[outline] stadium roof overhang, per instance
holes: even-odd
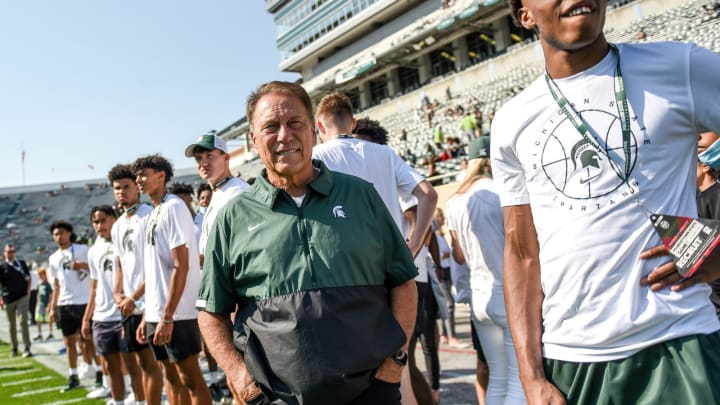
[[[385,46],[378,44],[364,54],[356,55],[354,64],[343,64],[337,69],[325,72],[303,83],[307,91],[313,96],[325,92],[342,90],[344,84],[363,76],[376,76],[384,67],[393,66],[409,66],[408,61],[417,57],[419,53],[427,52],[427,48],[447,37],[456,36],[461,32],[487,29],[490,23],[508,13],[507,7],[497,0],[480,1],[432,23],[419,22],[417,27],[408,27],[411,33],[399,33],[385,39],[393,45]],[[493,3],[489,6],[483,6],[489,2]]]
[[[361,38],[374,29],[377,25],[391,20],[406,11],[409,4],[421,2],[421,0],[398,1],[394,0],[381,0],[356,15],[345,23],[340,25],[334,30],[291,56],[280,63],[280,70],[299,72],[304,64],[308,63],[309,58],[322,58],[334,53],[336,48],[340,48]]]

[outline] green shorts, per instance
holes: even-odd
[[[608,362],[588,363],[577,363],[548,359],[543,360],[547,379],[557,387],[566,397],[568,404],[631,404],[635,405],[650,404],[699,405],[720,404],[720,331],[707,335],[691,335],[664,342],[648,347],[628,358]]]

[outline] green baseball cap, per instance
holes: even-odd
[[[490,158],[490,136],[482,136],[471,141],[467,149],[467,155],[468,159],[486,158]]]
[[[214,134],[207,134],[201,136],[197,138],[196,142],[188,146],[185,150],[185,157],[194,157],[195,150],[197,147],[201,147],[207,150],[217,149],[225,153],[228,153],[226,141]]]

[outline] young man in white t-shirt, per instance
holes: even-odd
[[[218,213],[229,201],[243,193],[249,186],[246,182],[231,174],[229,165],[230,159],[226,142],[214,133],[199,136],[195,142],[186,147],[184,156],[194,158],[197,170],[200,177],[207,182],[212,196],[204,212],[199,241],[199,255],[200,265],[202,268],[207,239]],[[207,361],[210,374],[210,383],[209,387],[215,401],[222,399],[222,392],[218,384],[218,368],[217,363],[203,342],[203,349]]]
[[[88,251],[88,262],[90,273],[91,285],[89,295],[89,301],[84,314],[81,331],[84,338],[93,340],[97,351],[102,360],[104,373],[102,386],[88,394],[87,398],[103,398],[111,394],[114,405],[124,404],[125,390],[121,356],[127,357],[127,348],[122,335],[121,315],[113,300],[113,295],[116,260],[116,256],[111,239],[111,230],[117,214],[109,204],[92,207],[90,217],[93,227],[97,234],[97,238]],[[138,384],[135,394],[135,398],[143,399],[142,384]]]
[[[433,187],[424,178],[411,168],[389,147],[353,137],[351,134],[357,123],[353,117],[352,104],[346,96],[340,93],[332,93],[323,97],[317,107],[316,115],[317,125],[323,143],[313,147],[313,158],[323,161],[329,169],[357,176],[372,183],[393,217],[398,229],[402,229],[403,212],[400,206],[400,195],[413,195],[417,200],[417,219],[416,226],[408,242],[411,251],[415,257],[422,247],[427,229],[429,229],[437,202],[437,194]]]
[[[83,378],[91,375],[93,370],[91,365],[92,359],[95,355],[92,340],[82,339],[80,332],[83,316],[88,299],[90,284],[87,254],[89,248],[85,245],[73,243],[74,237],[72,224],[64,221],[55,221],[48,227],[59,250],[49,256],[49,275],[53,285],[53,291],[48,310],[51,324],[58,318],[60,328],[62,332],[69,366],[69,373],[68,384],[63,388],[62,392],[80,387],[80,381],[77,368],[77,345],[80,344],[87,374]],[[101,370],[96,370],[96,382],[102,383]]]
[[[148,195],[154,207],[146,225],[144,249],[145,281],[145,309],[144,318],[137,330],[137,339],[141,342],[151,341],[155,346],[151,346],[154,356],[162,365],[166,373],[167,389],[174,403],[206,404],[211,402],[210,394],[199,367],[198,357],[201,347],[201,341],[195,305],[199,287],[200,275],[198,252],[191,215],[182,199],[166,192],[166,185],[173,175],[172,165],[165,159],[157,154],[136,159],[132,170],[137,174],[136,182],[141,192]]]
[[[138,384],[142,387],[143,395],[135,394],[136,401],[145,401],[152,405],[160,404],[162,393],[162,370],[153,357],[150,347],[137,341],[136,336],[137,329],[142,319],[145,289],[144,276],[144,245],[145,223],[152,211],[152,206],[141,202],[132,167],[124,164],[117,164],[108,173],[108,179],[111,185],[116,203],[124,210],[112,226],[111,238],[116,259],[113,299],[121,314],[124,344],[128,352],[125,361],[132,381],[133,389],[136,393]]]
[[[492,171],[504,211],[506,240],[504,267],[507,311],[524,389],[530,403],[679,403],[715,403],[720,395],[720,386],[707,382],[720,380],[720,326],[708,297],[711,291],[705,282],[717,278],[720,266],[712,262],[684,281],[669,259],[648,216],[652,213],[696,217],[695,190],[696,145],[698,132],[720,129],[720,111],[715,100],[720,92],[720,55],[685,43],[608,44],[603,34],[606,2],[544,2],[540,0],[511,0],[511,14],[524,28],[537,31],[545,59],[546,73],[498,111],[492,124]]]

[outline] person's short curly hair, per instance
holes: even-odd
[[[388,138],[388,131],[380,125],[378,121],[372,120],[368,117],[366,117],[356,121],[356,128],[354,132],[357,136],[357,137],[377,144],[386,145]]]
[[[118,214],[113,207],[109,205],[103,204],[104,205],[93,206],[90,212],[90,217],[89,217],[91,222],[93,221],[93,217],[96,212],[101,212],[105,214],[110,217],[117,218]]]
[[[523,7],[522,2],[521,0],[508,0],[508,2],[510,10],[510,14],[512,18],[514,24],[518,27],[522,27],[522,24],[520,22],[518,13],[521,7],[522,8]]]
[[[166,159],[158,154],[154,154],[138,158],[132,165],[132,171],[136,174],[145,169],[151,169],[165,172],[165,183],[167,184],[173,176],[173,169],[171,163]]]
[[[205,183],[200,183],[196,189],[196,197],[199,198],[203,191],[212,191],[212,189],[209,184]]]
[[[73,226],[69,222],[62,220],[58,220],[51,223],[48,228],[50,233],[53,233],[54,230],[58,228],[63,229],[71,233],[73,233]]]
[[[127,164],[116,164],[108,173],[108,179],[111,184],[115,181],[123,179],[129,179],[135,183],[136,175],[133,170],[131,165]]]
[[[168,188],[168,192],[172,194],[179,195],[188,195],[192,196],[194,193],[192,186],[186,183],[180,182],[175,182]]]

